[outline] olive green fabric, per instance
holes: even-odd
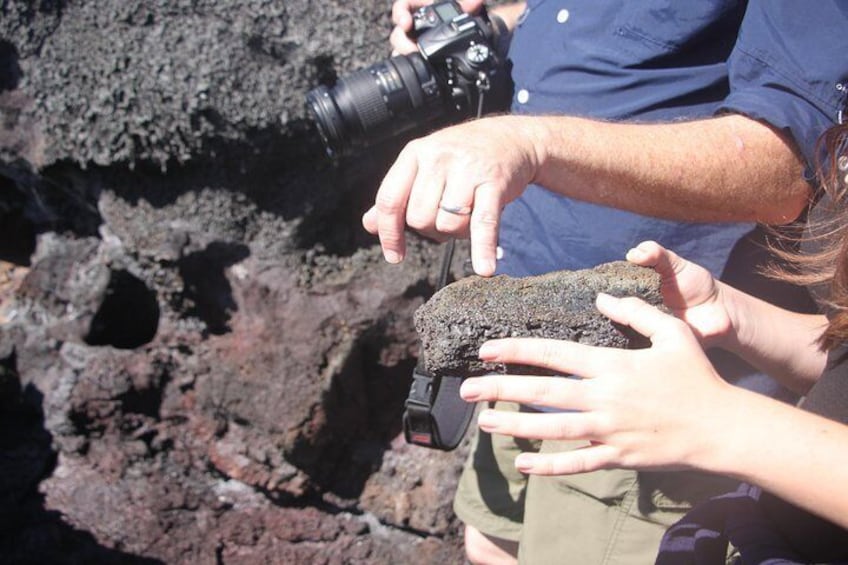
[[[523,564],[640,565],[653,563],[664,531],[697,502],[734,489],[735,481],[695,472],[638,473],[626,470],[612,470],[560,477],[524,476],[514,468],[514,458],[519,452],[537,450],[552,452],[572,449],[586,443],[545,441],[541,443],[479,432],[461,477],[454,502],[455,512],[461,520],[487,535],[520,542],[519,559]],[[519,410],[518,405],[498,402],[496,409]]]

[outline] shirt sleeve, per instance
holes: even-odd
[[[787,133],[796,143],[809,167],[817,162],[815,151],[818,138],[825,130],[841,120],[845,106],[848,81],[848,4],[843,0],[818,0],[811,2],[800,0],[750,0],[737,41],[728,61],[730,92],[716,113],[739,113],[764,122]]]

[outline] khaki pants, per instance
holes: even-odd
[[[514,458],[519,452],[539,449],[539,443],[479,432],[460,480],[453,507],[461,520],[488,535],[519,542],[519,562],[530,565],[563,564],[588,565],[641,565],[654,563],[661,538],[668,526],[680,519],[694,504],[707,498],[733,490],[736,483],[728,479],[695,472],[641,473],[623,470],[602,471],[562,477],[523,476],[514,469]],[[548,441],[541,443],[541,452],[563,451],[583,444]],[[499,402],[496,408],[518,410],[518,405]]]

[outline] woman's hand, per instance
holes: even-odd
[[[601,294],[596,302],[599,310],[613,321],[630,326],[651,340],[651,348],[634,350],[593,347],[572,342],[526,338],[516,338],[486,342],[480,350],[480,358],[489,362],[538,366],[582,378],[542,377],[500,375],[466,379],[460,393],[466,401],[510,401],[569,410],[561,413],[516,413],[485,410],[479,416],[479,428],[488,432],[535,439],[588,440],[587,447],[567,452],[546,454],[520,454],[515,464],[521,472],[549,475],[580,473],[604,468],[665,469],[697,467],[722,445],[722,434],[716,431],[733,388],[716,374],[688,325],[635,298],[620,299]]]
[[[723,344],[734,330],[731,314],[724,299],[725,287],[710,274],[705,268],[680,257],[673,252],[652,241],[645,241],[629,251],[626,256],[628,261],[641,266],[654,268],[661,277],[662,283],[661,289],[664,303],[677,317],[687,323],[704,347],[709,347]]]

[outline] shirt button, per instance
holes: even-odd
[[[517,92],[516,99],[518,103],[522,104],[526,104],[529,100],[530,94],[526,89],[522,89]]]
[[[559,23],[563,23],[567,22],[570,16],[570,14],[569,10],[565,9],[561,9],[557,14],[557,20]]]

